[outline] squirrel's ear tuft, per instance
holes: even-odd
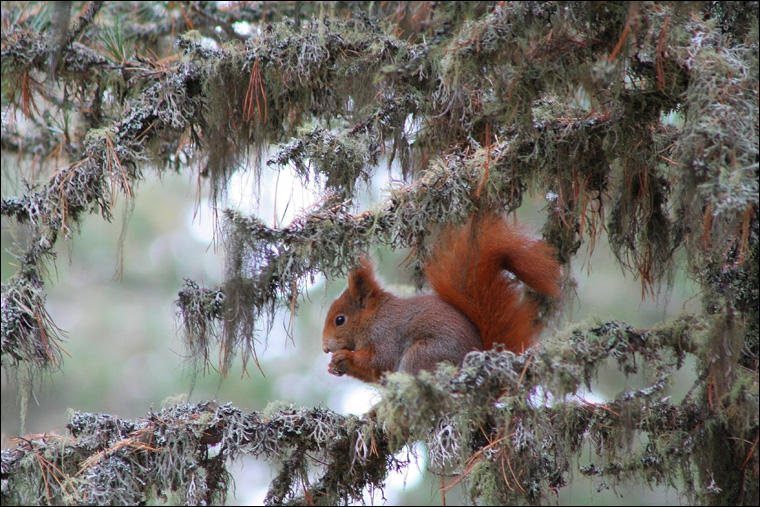
[[[350,272],[348,280],[348,289],[349,293],[353,299],[359,302],[360,307],[366,307],[368,299],[374,294],[378,293],[382,290],[379,283],[375,277],[372,263],[366,256],[361,256],[359,260],[359,265]]]

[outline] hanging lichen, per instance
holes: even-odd
[[[329,279],[344,277],[361,254],[378,245],[412,249],[408,260],[420,286],[431,233],[482,208],[517,209],[526,197],[540,193],[549,203],[543,233],[564,265],[606,233],[622,271],[638,278],[646,298],[670,283],[681,251],[702,294],[703,312],[671,320],[653,329],[634,329],[621,322],[588,322],[557,333],[524,356],[495,351],[469,354],[461,368],[445,367],[413,377],[396,373],[383,380],[381,402],[364,417],[345,417],[323,409],[273,405],[266,412],[245,414],[229,406],[179,404],[135,421],[78,412],[71,417],[69,437],[30,436],[3,453],[3,504],[223,502],[230,482],[226,464],[242,454],[264,457],[280,468],[265,501],[270,504],[331,504],[361,501],[365,490],[382,487],[388,470],[405,466],[395,453],[417,441],[426,442],[430,466],[452,475],[442,489],[463,483],[472,502],[545,504],[580,471],[601,489],[628,481],[676,486],[691,503],[757,504],[758,498],[758,72],[758,4],[754,2],[420,2],[88,3],[80,14],[63,5],[3,3],[2,70],[4,172],[25,183],[4,187],[0,212],[17,232],[9,251],[18,258],[18,272],[2,286],[2,366],[22,377],[22,405],[32,369],[62,366],[61,335],[44,307],[56,242],[78,230],[85,214],[97,213],[110,222],[118,196],[130,204],[144,175],[172,170],[203,180],[218,205],[234,172],[291,166],[304,182],[320,184],[322,201],[285,226],[268,227],[257,217],[222,209],[217,216],[226,254],[225,281],[212,288],[187,279],[175,305],[185,342],[200,371],[218,356],[223,375],[236,355],[256,363],[278,308],[296,312],[307,284],[320,272]],[[596,405],[573,397],[591,384],[604,361],[633,376],[646,363],[651,385]],[[382,157],[399,166],[403,179],[366,210],[354,205],[357,190],[369,183]],[[697,382],[680,402],[668,398],[669,379],[689,355],[695,363]],[[557,304],[541,308],[548,319],[560,310]],[[593,462],[579,466],[584,451]],[[566,274],[566,296],[574,284]]]

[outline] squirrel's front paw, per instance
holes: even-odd
[[[337,376],[341,376],[345,374],[349,371],[349,365],[352,358],[353,352],[343,349],[333,352],[331,361],[328,367],[328,372]]]

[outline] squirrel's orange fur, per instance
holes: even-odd
[[[552,248],[542,241],[531,239],[515,225],[510,225],[499,214],[476,214],[464,226],[444,232],[425,267],[426,277],[436,294],[399,298],[384,290],[375,278],[371,263],[365,259],[349,275],[349,286],[333,304],[328,312],[323,333],[323,351],[333,353],[329,371],[337,375],[346,374],[368,382],[376,382],[385,371],[401,371],[415,374],[424,369],[432,369],[440,360],[460,364],[465,354],[473,350],[486,350],[501,342],[506,349],[521,353],[529,346],[542,327],[537,321],[537,304],[524,294],[522,283],[547,296],[559,297],[559,267]]]

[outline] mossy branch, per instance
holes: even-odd
[[[3,451],[3,504],[108,503],[141,503],[157,496],[185,503],[223,502],[229,480],[228,464],[245,454],[280,464],[280,471],[270,486],[266,504],[306,504],[331,505],[360,500],[366,488],[381,488],[391,465],[405,466],[393,456],[404,447],[420,440],[427,444],[431,468],[442,470],[471,486],[472,499],[503,504],[544,502],[563,487],[581,452],[590,446],[596,463],[578,468],[584,474],[614,482],[622,479],[625,470],[636,470],[655,483],[686,479],[685,495],[709,494],[710,471],[693,471],[702,446],[713,445],[717,428],[729,428],[732,420],[757,411],[757,398],[751,396],[751,384],[744,383],[744,395],[724,397],[722,410],[710,410],[700,400],[708,395],[707,378],[703,375],[683,401],[675,402],[663,394],[670,375],[682,366],[686,355],[700,354],[699,336],[712,330],[710,322],[685,316],[649,331],[637,330],[618,322],[588,322],[522,356],[496,351],[470,353],[461,369],[445,365],[417,377],[391,373],[380,387],[383,399],[364,417],[343,416],[326,409],[274,404],[262,412],[245,413],[229,405],[181,403],[133,422],[106,415],[74,413],[68,426],[71,436],[29,435],[18,439],[16,447]],[[615,359],[629,375],[645,364],[652,369],[654,383],[646,389],[624,392],[605,403],[590,403],[579,397],[584,384],[588,386],[606,359]],[[746,442],[735,441],[756,467],[758,454],[750,452],[752,430],[747,427]],[[649,436],[649,445],[639,449],[635,443],[637,434]]]

